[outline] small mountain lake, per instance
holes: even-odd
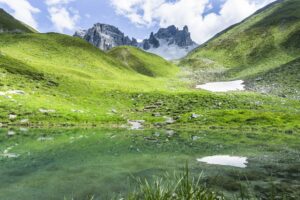
[[[135,187],[134,178],[146,178],[150,180],[155,176],[162,177],[165,173],[182,172],[186,163],[188,163],[191,175],[197,178],[201,175],[201,182],[213,190],[221,192],[231,200],[240,194],[241,190],[252,197],[264,199],[273,194],[279,197],[285,196],[289,199],[297,199],[300,195],[300,146],[299,133],[287,134],[283,132],[265,133],[257,131],[225,130],[200,130],[196,131],[180,130],[164,130],[139,130],[105,129],[26,129],[0,129],[0,200],[30,200],[41,199],[46,200],[69,199],[85,199],[90,195],[94,195],[96,200],[101,199],[110,199],[117,196],[121,197]]]

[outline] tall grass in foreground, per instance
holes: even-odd
[[[123,199],[130,200],[222,200],[225,198],[221,195],[218,195],[210,190],[204,186],[200,184],[201,174],[198,179],[194,178],[190,178],[188,166],[186,166],[184,171],[185,172],[179,175],[174,174],[175,178],[168,175],[168,174],[160,178],[156,178],[151,184],[147,179],[143,180],[139,178],[136,179],[138,185],[134,192],[130,193],[127,198]]]
[[[291,199],[283,195],[276,194],[276,192],[273,183],[272,186],[272,190],[268,197],[262,198],[264,197],[259,198],[249,192],[247,187],[245,188],[241,187],[239,196],[234,195],[231,197],[226,197],[221,193],[217,193],[212,191],[208,188],[205,185],[201,184],[202,174],[197,178],[191,178],[189,169],[187,164],[183,172],[179,174],[174,173],[174,176],[167,174],[161,177],[157,177],[150,181],[148,179],[134,178],[134,185],[136,185],[133,191],[111,199],[112,200],[252,200],[265,199],[274,200],[278,199],[285,200]],[[99,199],[93,195],[83,199],[72,198],[71,200],[94,200]],[[69,200],[69,199],[64,198],[64,200]]]

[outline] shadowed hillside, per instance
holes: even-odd
[[[9,14],[2,9],[0,7],[0,32],[13,32],[17,33],[22,32],[31,33],[38,32],[29,26],[17,20]]]

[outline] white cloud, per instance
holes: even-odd
[[[165,27],[171,25],[175,25],[181,28],[185,25],[188,25],[194,40],[199,43],[202,43],[206,41],[217,33],[230,26],[242,20],[252,14],[260,8],[276,0],[225,0],[222,6],[219,14],[211,13],[203,17],[203,14],[212,1],[208,0],[179,0],[171,2],[166,0],[128,0],[124,1],[116,0],[110,0],[115,9],[118,14],[125,16],[133,22],[138,25],[153,26],[151,25],[157,24],[161,27]]]
[[[38,24],[36,20],[34,19],[33,15],[41,11],[39,9],[34,7],[26,0],[0,0],[0,3],[6,4],[9,8],[13,10],[13,13],[11,13],[15,18],[27,24],[36,29],[38,28]]]
[[[71,7],[68,7],[68,4],[75,0],[47,0],[45,1],[48,7],[48,11],[50,15],[50,19],[52,22],[55,28],[60,32],[64,32],[66,30],[74,31],[77,27],[77,23],[80,18],[80,16],[77,10]]]
[[[45,0],[47,5],[57,5],[61,4],[59,5],[66,4],[67,4],[75,0]]]

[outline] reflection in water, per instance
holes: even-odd
[[[220,165],[236,167],[242,168],[246,168],[248,163],[247,158],[248,157],[227,156],[229,155],[215,155],[217,156],[212,156],[206,157],[199,159],[196,160],[199,162],[203,162],[209,164]]]
[[[248,188],[250,193],[256,195],[257,199],[266,199],[273,190],[280,194],[288,195],[286,199],[293,199],[292,196],[300,196],[300,142],[298,132],[292,135],[280,134],[273,134],[261,132],[243,132],[239,130],[200,130],[196,131],[178,130],[136,130],[138,131],[115,129],[50,129],[46,130],[30,129],[26,132],[15,129],[16,134],[8,137],[7,130],[0,129],[0,199],[11,200],[21,199],[25,200],[42,199],[46,200],[55,199],[85,199],[89,195],[95,195],[94,200],[109,199],[117,194],[123,194],[132,190],[132,177],[151,180],[152,176],[162,176],[167,173],[181,172],[187,161],[191,170],[191,176],[197,178],[203,173],[202,183],[209,186],[212,190],[224,192],[231,199],[232,195],[240,194],[241,185]],[[227,155],[243,155],[244,157],[225,156]],[[219,167],[211,167],[211,164],[217,164]],[[272,137],[272,142],[265,139]],[[218,156],[204,157],[208,155],[216,155]]]

